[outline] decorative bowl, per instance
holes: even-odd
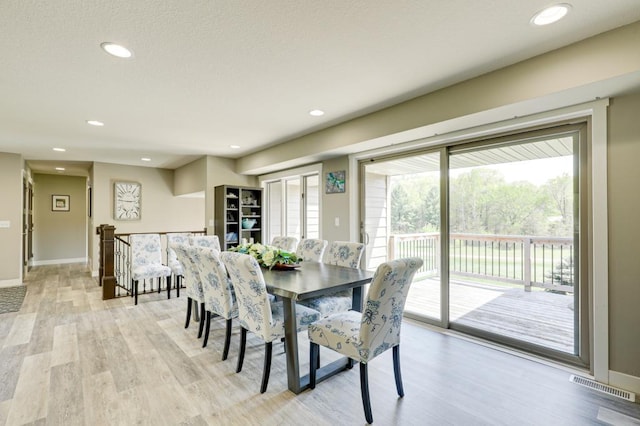
[[[241,224],[242,228],[245,229],[251,229],[255,226],[257,222],[256,219],[253,219],[243,218]]]

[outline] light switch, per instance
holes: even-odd
[[[340,221],[339,217],[335,217],[334,219],[334,223],[335,227],[339,227],[340,225]]]
[[[0,221],[0,228],[10,228],[10,221],[6,220],[7,221]]]

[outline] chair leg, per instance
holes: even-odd
[[[237,373],[241,372],[245,353],[246,343],[246,338],[247,330],[243,327],[241,327],[240,346],[238,361],[237,365],[236,372]]]
[[[223,351],[222,360],[226,360],[228,356],[231,335],[232,329],[232,319],[227,319],[226,322],[226,330],[224,347]]]
[[[176,275],[175,282],[176,280],[176,286],[177,296],[179,299],[180,295],[181,277],[180,275]]]
[[[347,366],[346,364],[347,369],[352,369],[354,364],[354,363],[353,359],[349,358],[347,360]]]
[[[162,293],[161,292],[161,282],[162,278],[160,277],[157,278],[158,282],[158,294]],[[153,284],[153,282],[151,282],[151,287]],[[151,279],[152,281],[154,280],[152,279]]]
[[[399,345],[393,346],[393,357],[394,371],[395,379],[397,390],[398,395],[403,398],[404,394],[403,385],[401,374],[400,364]]]
[[[138,301],[138,280],[135,280],[134,283],[134,304],[137,305]]]
[[[188,303],[187,304],[187,312],[186,319],[185,328],[188,328],[190,322],[192,305],[192,300],[189,296],[187,299]]]
[[[199,327],[198,338],[201,338],[203,333],[205,321],[205,306],[203,302],[201,302],[200,305],[200,323]]]
[[[270,373],[272,353],[272,342],[265,342],[265,349],[264,362],[262,382],[261,386],[260,393],[265,393],[267,389]]]
[[[363,406],[365,414],[366,419],[369,424],[373,423],[372,411],[371,408],[369,392],[368,383],[368,371],[367,364],[360,362],[360,375],[361,391]]]
[[[209,336],[210,328],[211,317],[211,313],[210,311],[206,311],[206,317],[205,332],[203,342],[203,346],[201,347],[205,348],[207,344]]]
[[[319,366],[319,362],[317,362],[319,354],[319,345],[315,343],[311,342],[310,345],[310,361],[309,366],[310,364],[309,377],[309,385],[310,389],[315,389],[316,381],[316,370]]]
[[[171,277],[170,275],[166,277],[167,287],[167,294],[169,300],[171,297]]]

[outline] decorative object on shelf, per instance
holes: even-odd
[[[52,195],[52,211],[57,211],[70,212],[70,195]]]
[[[334,193],[345,193],[345,172],[343,169],[342,171],[328,172],[326,175],[325,187],[325,191],[327,194]]]
[[[114,184],[114,220],[141,220],[141,184],[137,182],[116,181]]]
[[[246,192],[243,194],[242,203],[243,205],[252,206],[256,206],[257,202],[252,192]]]
[[[243,218],[241,224],[243,229],[251,229],[256,225],[257,221],[258,220],[254,219]]]
[[[238,238],[238,235],[234,232],[230,232],[225,234],[225,241],[228,242],[237,242]]]
[[[279,249],[275,247],[258,243],[248,244],[244,244],[228,249],[232,251],[250,255],[255,258],[260,266],[272,269],[292,270],[299,266],[299,262],[303,260],[294,253]]]
[[[226,197],[229,198],[237,199],[239,197],[233,193],[229,192],[230,193],[227,193]]]

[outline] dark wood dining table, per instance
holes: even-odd
[[[297,395],[308,387],[309,383],[308,374],[301,376],[298,348],[298,341],[296,317],[296,302],[307,299],[325,295],[348,289],[353,289],[352,309],[362,311],[363,294],[362,286],[371,282],[374,272],[364,270],[338,266],[315,262],[302,262],[298,268],[291,270],[262,270],[269,292],[279,297],[284,302],[285,342],[288,388]],[[348,360],[344,358],[335,361],[317,370],[317,382],[327,378],[347,367]]]

